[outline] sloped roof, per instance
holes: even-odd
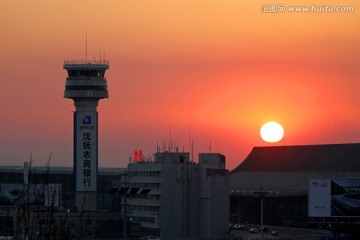
[[[324,171],[360,171],[360,143],[351,143],[347,144],[335,144],[313,145],[283,146],[254,147],[250,153],[242,163],[231,172],[231,174],[244,171]]]
[[[309,180],[312,179],[360,179],[360,171],[240,171],[235,174],[230,174],[230,188],[233,195],[252,195],[254,191],[259,191],[261,187],[266,191],[271,191],[273,196],[284,196],[307,195]]]

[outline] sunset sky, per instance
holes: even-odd
[[[73,122],[73,100],[63,98],[66,76],[63,60],[85,59],[85,37],[87,32],[88,59],[100,59],[100,50],[110,62],[110,68],[106,74],[110,98],[100,101],[98,109],[99,115],[99,166],[110,167],[125,167],[134,149],[141,149],[146,156],[154,154],[158,143],[161,148],[171,137],[180,150],[190,151],[190,142],[194,141],[194,154],[201,152],[220,152],[227,157],[227,168],[232,169],[242,162],[254,146],[265,146],[360,142],[360,0],[298,1],[294,0],[127,0],[2,0],[0,8],[0,160],[1,165],[21,165],[32,156],[35,165],[43,165],[51,155],[51,166],[72,166]],[[259,133],[261,125],[268,121],[276,121],[283,125],[285,132],[284,139],[279,143],[272,144],[262,141]],[[289,12],[288,6],[353,6],[354,12]],[[263,5],[286,4],[286,11],[275,13],[262,12]]]

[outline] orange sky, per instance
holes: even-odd
[[[72,122],[73,101],[63,98],[66,74],[62,68],[63,60],[85,58],[85,34],[88,34],[88,58],[99,58],[100,51],[104,52],[111,65],[107,75],[110,98],[99,102],[99,166],[125,167],[134,149],[142,149],[145,155],[151,155],[156,149],[157,141],[161,147],[171,136],[181,150],[189,151],[190,139],[194,139],[194,153],[210,151],[222,153],[227,156],[227,167],[232,170],[245,158],[253,146],[272,145],[262,141],[259,134],[260,126],[267,121],[277,121],[285,127],[285,138],[279,145],[360,142],[360,6],[359,0],[304,1],[202,0],[141,1],[133,0],[81,0],[77,1],[63,0],[2,0],[0,11],[0,107],[2,111],[0,122],[0,158],[3,165],[23,164],[32,152],[34,164],[43,165],[52,153],[51,165],[72,166]],[[263,4],[284,4],[288,6],[352,6],[356,9],[351,13],[324,12],[320,13],[299,12],[265,13],[261,11]]]

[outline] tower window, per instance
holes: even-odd
[[[105,70],[68,70],[68,76],[71,77],[104,77],[105,74]]]

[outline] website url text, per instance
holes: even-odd
[[[316,6],[318,5],[304,6],[288,6],[284,4],[267,4],[261,6],[261,11],[264,13],[283,13],[287,12],[296,13],[304,12],[313,13],[351,13],[355,11],[355,7],[353,6],[340,6],[322,5]]]

